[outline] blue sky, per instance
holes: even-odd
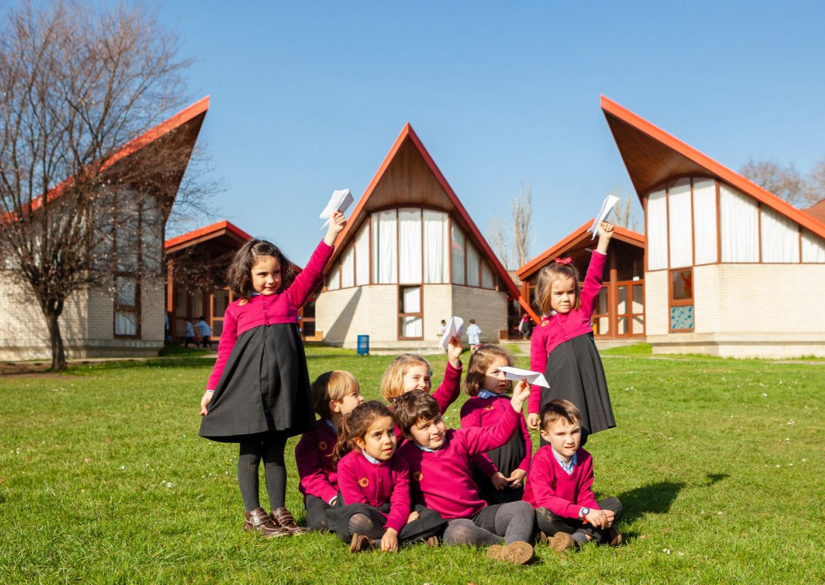
[[[602,93],[735,170],[750,157],[774,157],[806,171],[825,155],[824,76],[820,73],[825,57],[825,2],[430,2],[244,2],[168,0],[159,8],[162,21],[182,33],[181,55],[198,59],[190,72],[192,99],[211,94],[211,106],[201,135],[227,188],[216,200],[221,215],[252,234],[275,240],[299,265],[305,263],[321,234],[317,217],[333,189],[348,187],[359,198],[406,121],[410,122],[483,233],[494,213],[509,215],[509,198],[524,180],[533,187],[533,255],[538,254],[594,215],[603,196],[618,187],[628,191],[631,185],[598,104]]]

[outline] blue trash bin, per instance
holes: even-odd
[[[369,355],[369,335],[357,335],[357,355]]]

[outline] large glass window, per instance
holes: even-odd
[[[462,285],[466,284],[465,273],[465,236],[459,227],[453,223],[451,227],[451,252],[452,274],[452,283]]]
[[[691,179],[680,179],[668,187],[669,207],[668,215],[669,233],[670,267],[678,267],[691,266],[693,262],[692,206],[691,197]]]
[[[423,320],[422,301],[421,297],[422,291],[421,286],[415,286],[411,287],[399,287],[399,336],[402,338],[423,338]]]
[[[399,229],[399,283],[404,284],[420,284],[422,280],[422,222],[420,209],[400,209],[398,213]]]
[[[355,244],[356,284],[358,286],[370,284],[370,223],[366,221],[356,237]]]
[[[138,282],[136,278],[127,276],[117,276],[115,289],[115,317],[114,332],[116,336],[122,336],[133,337],[138,335],[139,315]]]
[[[694,331],[694,325],[693,269],[670,270],[669,295],[670,321],[670,332]]]
[[[750,197],[744,195],[724,184],[720,184],[720,214],[722,262],[759,262],[759,248],[758,244],[759,236],[759,212],[757,202]]]
[[[395,210],[372,214],[372,224],[373,276],[373,283],[384,284],[393,284],[397,282],[397,218]]]
[[[478,252],[474,246],[468,243],[467,248],[467,285],[476,287],[480,286],[480,258]]]
[[[429,210],[423,210],[424,238],[424,282],[436,284],[449,283],[450,279],[449,268],[449,240],[447,214]]]
[[[343,254],[341,265],[341,288],[353,287],[355,283],[354,277],[355,278],[354,272],[355,268],[355,257],[354,248],[351,244]]]

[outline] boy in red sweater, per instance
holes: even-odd
[[[563,551],[593,540],[601,544],[617,546],[621,543],[621,535],[614,525],[621,518],[622,506],[618,499],[612,496],[597,502],[591,488],[594,480],[592,456],[580,446],[581,438],[581,412],[568,400],[552,400],[541,410],[541,438],[550,443],[537,451],[533,459],[525,487],[524,500],[536,508],[540,540],[545,541],[555,550]]]
[[[394,403],[393,413],[398,425],[408,440],[397,452],[409,465],[411,490],[414,502],[437,512],[448,522],[442,541],[444,545],[463,544],[489,547],[487,555],[489,559],[521,564],[527,563],[533,556],[532,542],[535,523],[535,512],[527,502],[519,501],[490,506],[480,498],[477,485],[473,479],[470,464],[472,456],[501,447],[511,439],[518,428],[523,404],[530,393],[529,384],[522,381],[514,389],[510,404],[498,422],[489,427],[477,427],[455,430],[446,428],[438,404],[433,397],[420,390],[413,390],[398,397]]]

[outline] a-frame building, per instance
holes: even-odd
[[[657,353],[695,352],[742,357],[825,356],[825,252],[825,223],[816,218],[816,209],[802,211],[691,147],[604,96],[600,104],[645,213],[645,317],[647,338]]]
[[[325,284],[315,304],[316,329],[327,344],[355,348],[358,335],[370,335],[371,350],[393,351],[434,348],[440,335],[440,323],[454,315],[475,320],[482,331],[482,341],[496,342],[507,327],[508,311],[518,314],[520,302],[524,310],[535,316],[500,262],[410,125],[406,124],[352,213],[347,226],[336,242],[336,251],[326,270]]]

